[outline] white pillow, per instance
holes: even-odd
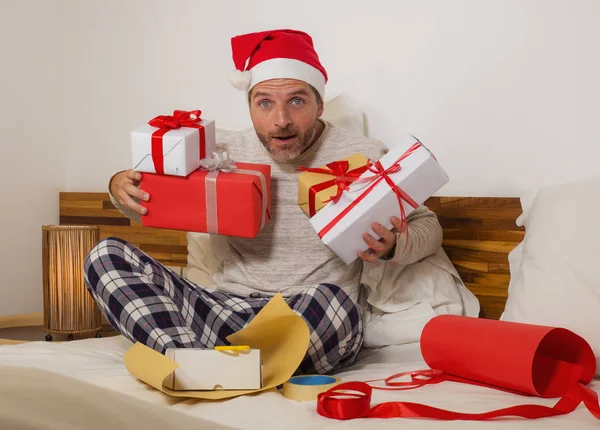
[[[344,94],[341,94],[326,102],[324,106],[324,111],[321,118],[347,130],[356,132],[367,136],[367,131],[365,125],[362,111],[354,101]]]
[[[508,300],[501,320],[560,327],[568,329],[580,335],[589,342],[597,358],[597,373],[600,377],[600,269],[600,226],[597,219],[600,209],[600,176],[542,188],[537,192],[526,196],[522,199],[523,213],[518,220],[518,225],[524,225],[526,230],[524,240],[509,256],[511,275]]]

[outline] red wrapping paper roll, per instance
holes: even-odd
[[[443,370],[449,379],[486,385],[496,388],[547,398],[561,397],[577,380],[587,385],[593,378],[596,368],[595,356],[589,344],[579,336],[567,329],[450,315],[441,315],[434,318],[425,326],[421,336],[421,352],[426,363],[433,369]]]
[[[410,402],[387,402],[370,407],[372,387],[364,382],[350,382],[341,384],[319,395],[316,409],[321,416],[338,419],[367,418],[429,418],[441,420],[485,420],[507,416],[515,416],[532,419],[571,413],[582,402],[593,415],[600,419],[600,407],[597,393],[586,386],[593,379],[596,368],[596,360],[590,345],[581,337],[567,329],[450,315],[441,315],[433,318],[424,328],[420,341],[423,358],[431,370],[412,371],[412,383],[398,383],[399,389],[414,388],[447,380],[480,385],[525,395],[561,399],[552,407],[530,404],[521,405],[477,414],[450,411]],[[393,376],[386,379],[387,389],[393,386]]]

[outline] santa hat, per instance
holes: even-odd
[[[230,81],[234,87],[240,90],[250,91],[257,83],[272,79],[284,78],[301,80],[313,86],[323,98],[328,75],[321,64],[314,48],[312,38],[306,33],[294,30],[281,29],[234,36],[231,41],[233,61],[236,69],[230,74]]]

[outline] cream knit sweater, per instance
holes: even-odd
[[[216,289],[242,296],[257,295],[271,296],[279,292],[286,296],[296,294],[311,286],[321,283],[332,283],[344,289],[354,300],[358,300],[360,278],[364,263],[359,259],[347,266],[321,242],[305,214],[297,205],[297,169],[302,166],[311,167],[321,166],[354,153],[360,153],[372,159],[378,159],[385,153],[385,147],[381,142],[347,130],[326,122],[322,136],[299,158],[291,162],[275,162],[261,144],[253,128],[238,132],[222,133],[218,136],[218,146],[227,150],[232,160],[254,163],[270,164],[272,169],[271,178],[271,220],[254,239],[228,237],[221,269],[214,276]],[[442,230],[434,213],[422,206],[409,215],[410,240],[405,250],[405,235],[401,235],[392,261],[405,265],[416,262],[437,252],[441,245]],[[111,196],[114,205],[128,217],[140,222],[140,216],[126,209]],[[188,260],[195,258],[189,255]]]

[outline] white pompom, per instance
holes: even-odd
[[[230,73],[229,80],[234,87],[239,90],[246,90],[250,87],[251,77],[250,72],[246,71],[234,70]]]

